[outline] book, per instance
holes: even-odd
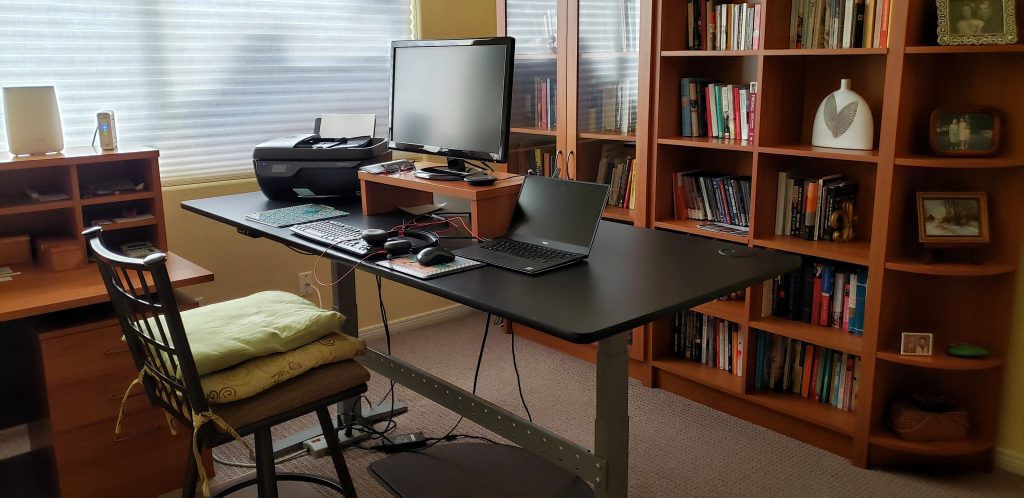
[[[456,256],[454,261],[430,266],[424,266],[419,264],[416,260],[415,255],[405,255],[375,262],[376,265],[416,277],[422,279],[431,279],[445,275],[464,271],[485,266],[484,264],[464,258]]]

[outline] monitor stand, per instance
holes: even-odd
[[[452,181],[460,181],[475,173],[467,171],[465,167],[465,163],[463,159],[453,158],[449,157],[447,159],[448,167],[426,167],[418,170],[415,174],[415,177],[433,180]]]

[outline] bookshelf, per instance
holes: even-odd
[[[672,356],[672,320],[661,320],[648,326],[647,355],[653,385],[847,457],[856,465],[941,464],[967,468],[992,469],[1012,315],[1014,285],[1024,229],[1012,214],[1024,209],[1024,144],[1008,138],[1020,135],[1024,114],[1018,90],[1024,82],[1024,44],[1001,46],[937,46],[936,9],[934,0],[893,1],[887,48],[789,48],[791,0],[761,0],[760,49],[731,51],[687,50],[687,1],[655,0],[653,6],[649,135],[636,143],[649,142],[648,227],[793,253],[868,271],[863,335],[762,314],[762,287],[751,287],[742,301],[712,301],[693,310],[738,323],[748,350],[742,378]],[[752,376],[756,330],[857,356],[861,359],[857,408],[846,412],[790,393],[755,391]],[[837,174],[857,182],[855,238],[849,243],[814,241],[775,233],[778,173],[796,169],[810,177]],[[915,194],[919,191],[987,191],[993,242],[974,251],[974,261],[923,262],[924,250],[917,240]],[[707,77],[726,83],[757,83],[759,91],[752,141],[681,136],[680,78]],[[748,237],[708,232],[697,227],[704,222],[677,218],[673,202],[674,173],[697,169],[721,174],[752,177]],[[928,148],[929,115],[936,107],[953,106],[995,106],[1003,116],[1003,143],[996,156],[979,158],[935,157]],[[968,438],[960,441],[906,442],[887,428],[888,402],[920,390],[946,394],[970,412],[972,427]],[[854,90],[866,99],[874,118],[875,148],[865,152],[810,146],[814,112],[823,98],[839,87],[840,78],[851,78]],[[936,353],[924,357],[899,355],[901,331],[933,332]],[[943,352],[946,344],[976,342],[992,353],[980,361],[953,357]],[[960,68],[957,78],[948,78],[950,67]]]

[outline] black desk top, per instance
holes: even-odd
[[[681,234],[640,228],[602,220],[591,255],[586,262],[531,276],[493,267],[485,267],[428,280],[421,280],[368,263],[360,265],[363,270],[511,320],[575,343],[590,343],[644,324],[673,312],[686,309],[799,267],[801,258],[793,255],[758,249]],[[235,227],[249,235],[265,237],[304,250],[322,252],[323,246],[294,236],[288,229],[279,229],[244,220],[245,214],[297,204],[269,200],[258,192],[182,202],[184,209]],[[390,228],[402,221],[398,215],[363,216],[358,202],[338,204],[338,208],[353,213],[340,221],[359,228]],[[337,260],[356,264],[358,258],[340,251],[332,251],[327,254]],[[722,256],[719,250],[740,252],[741,256]]]

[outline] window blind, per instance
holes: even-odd
[[[412,37],[411,0],[221,0],[214,2],[198,0],[0,0],[0,86],[55,85],[58,94],[66,145],[87,145],[92,138],[97,110],[114,110],[120,142],[153,146],[161,150],[161,178],[168,185],[251,176],[251,148],[264,140],[286,135],[311,132],[315,117],[327,113],[376,113],[378,135],[386,132],[391,40]],[[6,137],[1,137],[0,150],[7,150]]]

